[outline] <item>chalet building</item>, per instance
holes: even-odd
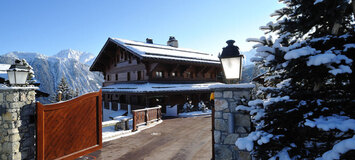
[[[102,89],[104,105],[107,108],[110,101],[113,110],[117,110],[118,102],[123,109],[127,104],[131,104],[132,109],[136,109],[148,107],[153,107],[157,105],[179,105],[180,109],[183,104],[190,100],[194,105],[201,101],[208,102],[211,91],[208,86],[219,83],[221,76],[222,69],[218,58],[209,54],[189,49],[178,48],[178,42],[174,37],[170,37],[166,45],[154,44],[152,39],[146,39],[146,42],[140,42],[116,38],[109,38],[90,68],[90,71],[97,71],[102,72],[105,78]]]

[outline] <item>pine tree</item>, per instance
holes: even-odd
[[[249,111],[252,116],[252,120],[255,125],[255,130],[246,137],[237,139],[236,145],[241,149],[252,151],[252,155],[258,159],[350,159],[355,157],[355,118],[354,67],[353,63],[355,50],[354,2],[347,0],[280,0],[286,6],[271,15],[278,17],[275,23],[271,22],[260,28],[266,31],[265,35],[274,34],[278,35],[274,40],[271,36],[258,39],[251,38],[247,41],[256,42],[257,55],[252,60],[260,67],[266,70],[264,77],[264,83],[262,83],[257,95],[259,99],[248,102],[249,108],[239,105],[236,109]]]
[[[78,96],[78,92],[71,89],[68,84],[65,78],[63,76],[60,82],[57,87],[57,91],[55,97],[51,98],[54,99],[54,102],[65,101],[65,100],[69,100]],[[60,99],[58,98],[61,97]]]
[[[27,79],[27,83],[29,84],[33,84],[37,81],[33,78],[35,78],[34,72],[32,66],[28,64],[28,62],[24,59],[21,60],[21,61],[24,66],[28,68],[29,72]]]

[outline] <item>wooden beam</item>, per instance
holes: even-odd
[[[181,65],[177,64],[171,69],[171,72],[174,72],[178,70],[180,66]]]
[[[200,73],[205,71],[208,67],[207,66],[203,66],[205,67],[201,67],[203,68],[201,69],[197,72],[197,74],[201,74]]]
[[[150,65],[150,68],[149,72],[151,72],[157,68],[159,63],[154,63]]]

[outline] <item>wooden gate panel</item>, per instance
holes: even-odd
[[[101,92],[90,93],[69,101],[47,105],[37,104],[37,111],[38,115],[37,118],[38,128],[37,137],[38,159],[42,160],[57,159],[73,159],[101,148],[102,146],[102,123]]]

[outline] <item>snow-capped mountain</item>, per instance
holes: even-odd
[[[89,72],[89,65],[85,64],[91,61],[95,57],[91,54],[83,52],[72,50],[64,50],[53,56],[47,56],[37,53],[15,52],[8,53],[4,55],[0,56],[0,63],[5,63],[10,64],[14,63],[14,59],[25,59],[33,68],[35,75],[35,79],[40,82],[40,90],[54,96],[58,84],[61,78],[64,77],[72,89],[77,89],[79,92],[79,94],[84,94],[89,92],[98,91],[101,86],[103,81],[103,77],[99,73]],[[39,100],[45,103],[49,102],[47,97],[46,99]]]
[[[52,57],[62,58],[73,59],[74,59],[84,64],[91,65],[95,57],[93,54],[87,52],[83,52],[70,49],[66,49],[61,51]]]
[[[241,51],[241,54],[245,55],[244,56],[244,60],[243,65],[245,66],[249,65],[253,65],[254,63],[250,61],[251,58],[255,56],[256,52],[256,50],[254,49],[249,50],[251,51]]]

